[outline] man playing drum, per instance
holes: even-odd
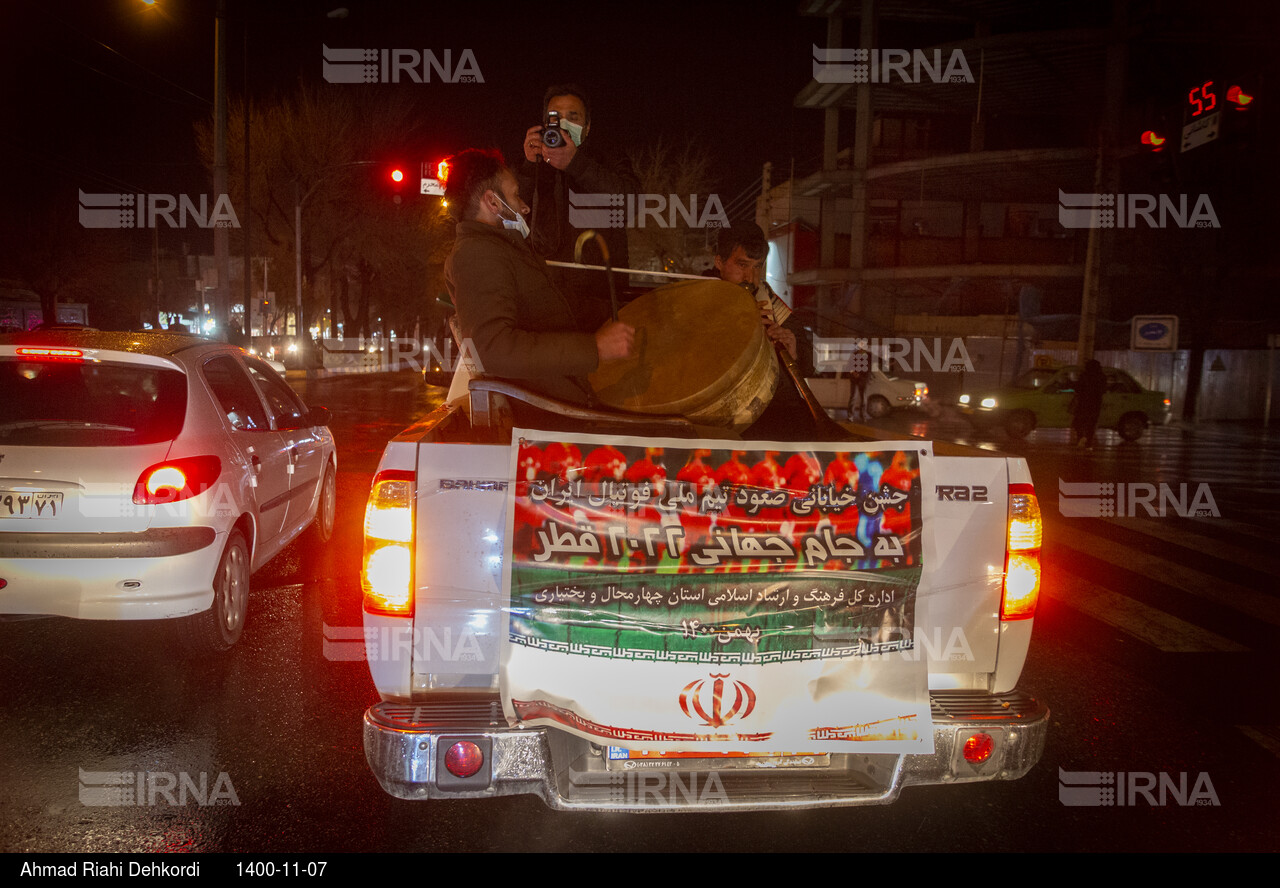
[[[749,290],[757,301],[767,336],[775,345],[785,348],[794,361],[801,379],[813,374],[812,334],[800,322],[798,317],[771,289],[763,279],[763,267],[768,244],[763,232],[755,222],[740,222],[719,230],[713,271],[723,280],[740,285]],[[790,435],[801,434],[812,425],[811,411],[790,380],[784,378],[771,402],[757,422],[743,432],[743,438],[787,440]]]
[[[800,367],[803,376],[813,376],[811,335],[788,306],[771,289],[763,280],[763,267],[767,249],[767,242],[761,228],[753,222],[739,223],[719,230],[714,264],[715,275],[728,282],[743,285],[750,289],[761,306],[762,316],[770,340],[784,345]]]
[[[593,333],[583,329],[581,306],[576,305],[551,281],[545,262],[528,247],[528,207],[520,197],[517,179],[498,153],[470,149],[449,159],[445,195],[457,224],[455,245],[445,264],[445,282],[454,303],[463,341],[469,340],[480,365],[475,369],[488,375],[519,380],[523,386],[577,405],[588,403],[590,390],[585,377],[603,363],[631,356],[635,332],[629,325],[610,320]],[[465,382],[456,377],[450,400],[465,393]]]

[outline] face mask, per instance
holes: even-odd
[[[560,123],[561,127],[573,142],[576,148],[582,144],[582,139],[583,127],[570,121],[562,119]]]
[[[519,231],[523,238],[529,238],[530,230],[524,216],[516,212],[503,201],[501,197],[498,197],[499,202],[516,217],[513,221],[500,217],[505,229]]]

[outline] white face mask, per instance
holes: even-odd
[[[505,229],[519,231],[522,237],[528,239],[530,232],[528,225],[523,215],[515,211],[502,200],[495,192],[495,195],[504,208],[513,213],[515,220],[509,220],[504,217],[500,217]]]
[[[561,127],[573,142],[576,147],[580,147],[582,143],[583,126],[563,119],[559,122]]]

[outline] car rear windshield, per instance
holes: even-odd
[[[0,445],[37,446],[122,446],[153,443],[174,438],[182,428],[186,408],[187,388],[185,375],[179,371],[134,364],[2,358],[0,368]]]

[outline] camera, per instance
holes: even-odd
[[[560,114],[555,111],[548,111],[542,133],[542,141],[545,147],[557,148],[565,145],[565,137],[560,125]]]

